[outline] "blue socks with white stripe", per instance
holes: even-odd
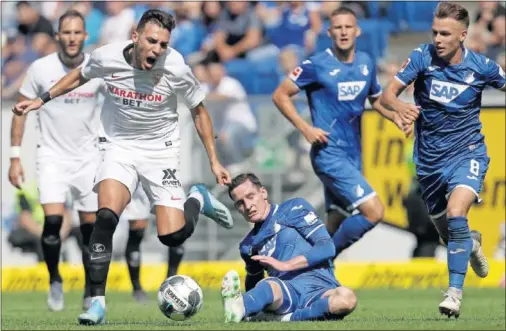
[[[304,321],[313,320],[317,319],[322,318],[329,312],[329,300],[327,296],[326,298],[322,298],[316,301],[309,306],[304,308],[295,310],[290,317],[290,321]]]
[[[369,221],[364,216],[360,214],[356,214],[345,219],[336,232],[333,236],[333,240],[336,250],[336,257],[344,250],[360,239],[364,234],[374,228],[376,224]]]
[[[264,308],[273,303],[273,294],[272,290],[270,286],[267,281],[263,281],[258,283],[254,288],[244,294],[243,298],[245,310],[245,315],[246,317],[254,315],[264,310]]]
[[[466,217],[448,217],[448,242],[447,253],[449,277],[449,287],[453,287],[462,290],[466,273],[468,268],[468,264],[473,246],[473,241],[469,229]]]

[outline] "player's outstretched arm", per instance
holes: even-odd
[[[21,183],[24,182],[24,171],[20,160],[20,156],[22,139],[24,132],[25,125],[26,119],[26,115],[24,116],[13,116],[11,126],[11,151],[10,160],[11,162],[9,170],[9,180],[12,185],[21,190]],[[24,95],[20,95],[18,99],[18,103],[28,100]]]
[[[216,153],[214,132],[213,129],[212,121],[207,110],[201,101],[196,107],[191,109],[192,116],[196,129],[205,148],[210,162],[211,169],[217,179],[217,181],[220,185],[229,184],[231,181],[231,174],[223,167],[219,161]]]
[[[389,84],[382,94],[380,98],[380,104],[387,109],[391,110],[399,114],[402,120],[407,124],[411,125],[418,117],[420,111],[419,107],[413,104],[402,102],[398,97],[405,89],[407,87],[398,80],[394,78]]]
[[[309,143],[328,143],[327,137],[329,133],[319,128],[315,128],[304,120],[299,114],[291,98],[293,96],[297,94],[300,90],[298,86],[290,79],[287,78],[280,84],[273,94],[272,99],[275,105],[280,111],[294,126],[298,131],[302,133]]]
[[[373,97],[369,97],[369,101],[372,107],[385,118],[389,120],[395,124],[400,130],[404,132],[407,138],[412,132],[412,125],[405,123],[402,119],[399,114],[384,107],[382,105],[380,101],[380,97]]]
[[[67,93],[80,86],[88,81],[81,75],[81,68],[76,68],[70,72],[58,81],[49,91],[42,93],[38,98],[31,100],[26,100],[19,102],[14,106],[13,111],[16,115],[20,116],[26,114],[31,111],[39,109],[42,105],[59,96],[63,94]]]
[[[279,271],[292,271],[315,266],[331,259],[335,256],[335,246],[323,222],[318,217],[312,208],[302,208],[297,210],[297,214],[288,221],[290,226],[295,228],[299,233],[313,248],[301,255],[296,256],[287,261],[279,261],[270,256],[255,255],[251,259],[260,263],[260,264],[269,266]]]

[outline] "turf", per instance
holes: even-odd
[[[459,330],[470,329],[481,330],[506,329],[505,320],[505,291],[500,289],[466,289],[460,319],[449,319],[439,314],[437,307],[442,298],[440,290],[383,290],[357,290],[359,303],[355,311],[342,321],[324,322],[309,322],[275,323],[271,322],[243,323],[235,325],[224,324],[221,300],[218,291],[204,291],[205,302],[201,311],[190,320],[182,322],[174,322],[164,317],[156,306],[156,293],[149,293],[150,301],[145,304],[136,304],[129,293],[107,293],[107,325],[97,327],[78,326],[77,319],[81,305],[81,294],[76,292],[66,293],[66,306],[64,312],[50,313],[45,306],[45,293],[2,293],[2,329],[45,330],[49,329],[53,330],[62,329],[68,330],[87,329],[130,330],[155,329],[171,330],[216,330],[220,329],[255,330],[313,330],[360,329],[391,330],[395,329],[410,330]]]

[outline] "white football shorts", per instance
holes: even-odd
[[[180,161],[179,154],[179,147],[171,146],[165,150],[154,152],[150,152],[133,148],[128,148],[111,143],[101,141],[99,145],[102,152],[102,158],[95,178],[94,187],[95,193],[97,189],[97,184],[106,179],[113,179],[119,181],[127,187],[133,199],[134,192],[136,191],[138,184],[144,191],[149,201],[150,210],[154,215],[154,206],[159,205],[184,210],[184,203],[186,200],[185,193],[179,178]]]
[[[77,211],[90,212],[96,212],[98,208],[98,199],[97,195],[93,190],[93,182],[100,160],[100,156],[98,153],[86,158],[78,160],[70,160],[62,158],[57,159],[53,156],[37,156],[36,161],[36,173],[40,202],[41,204],[58,203],[65,203],[69,197],[73,202],[73,206]]]

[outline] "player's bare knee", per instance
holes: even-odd
[[[356,307],[357,303],[357,298],[353,290],[345,287],[341,287],[336,289],[335,293],[329,297],[329,309],[330,313],[334,314],[343,315],[351,313]]]
[[[451,206],[449,204],[447,211],[447,217],[466,217],[467,215],[467,208],[461,205],[457,205]]]

